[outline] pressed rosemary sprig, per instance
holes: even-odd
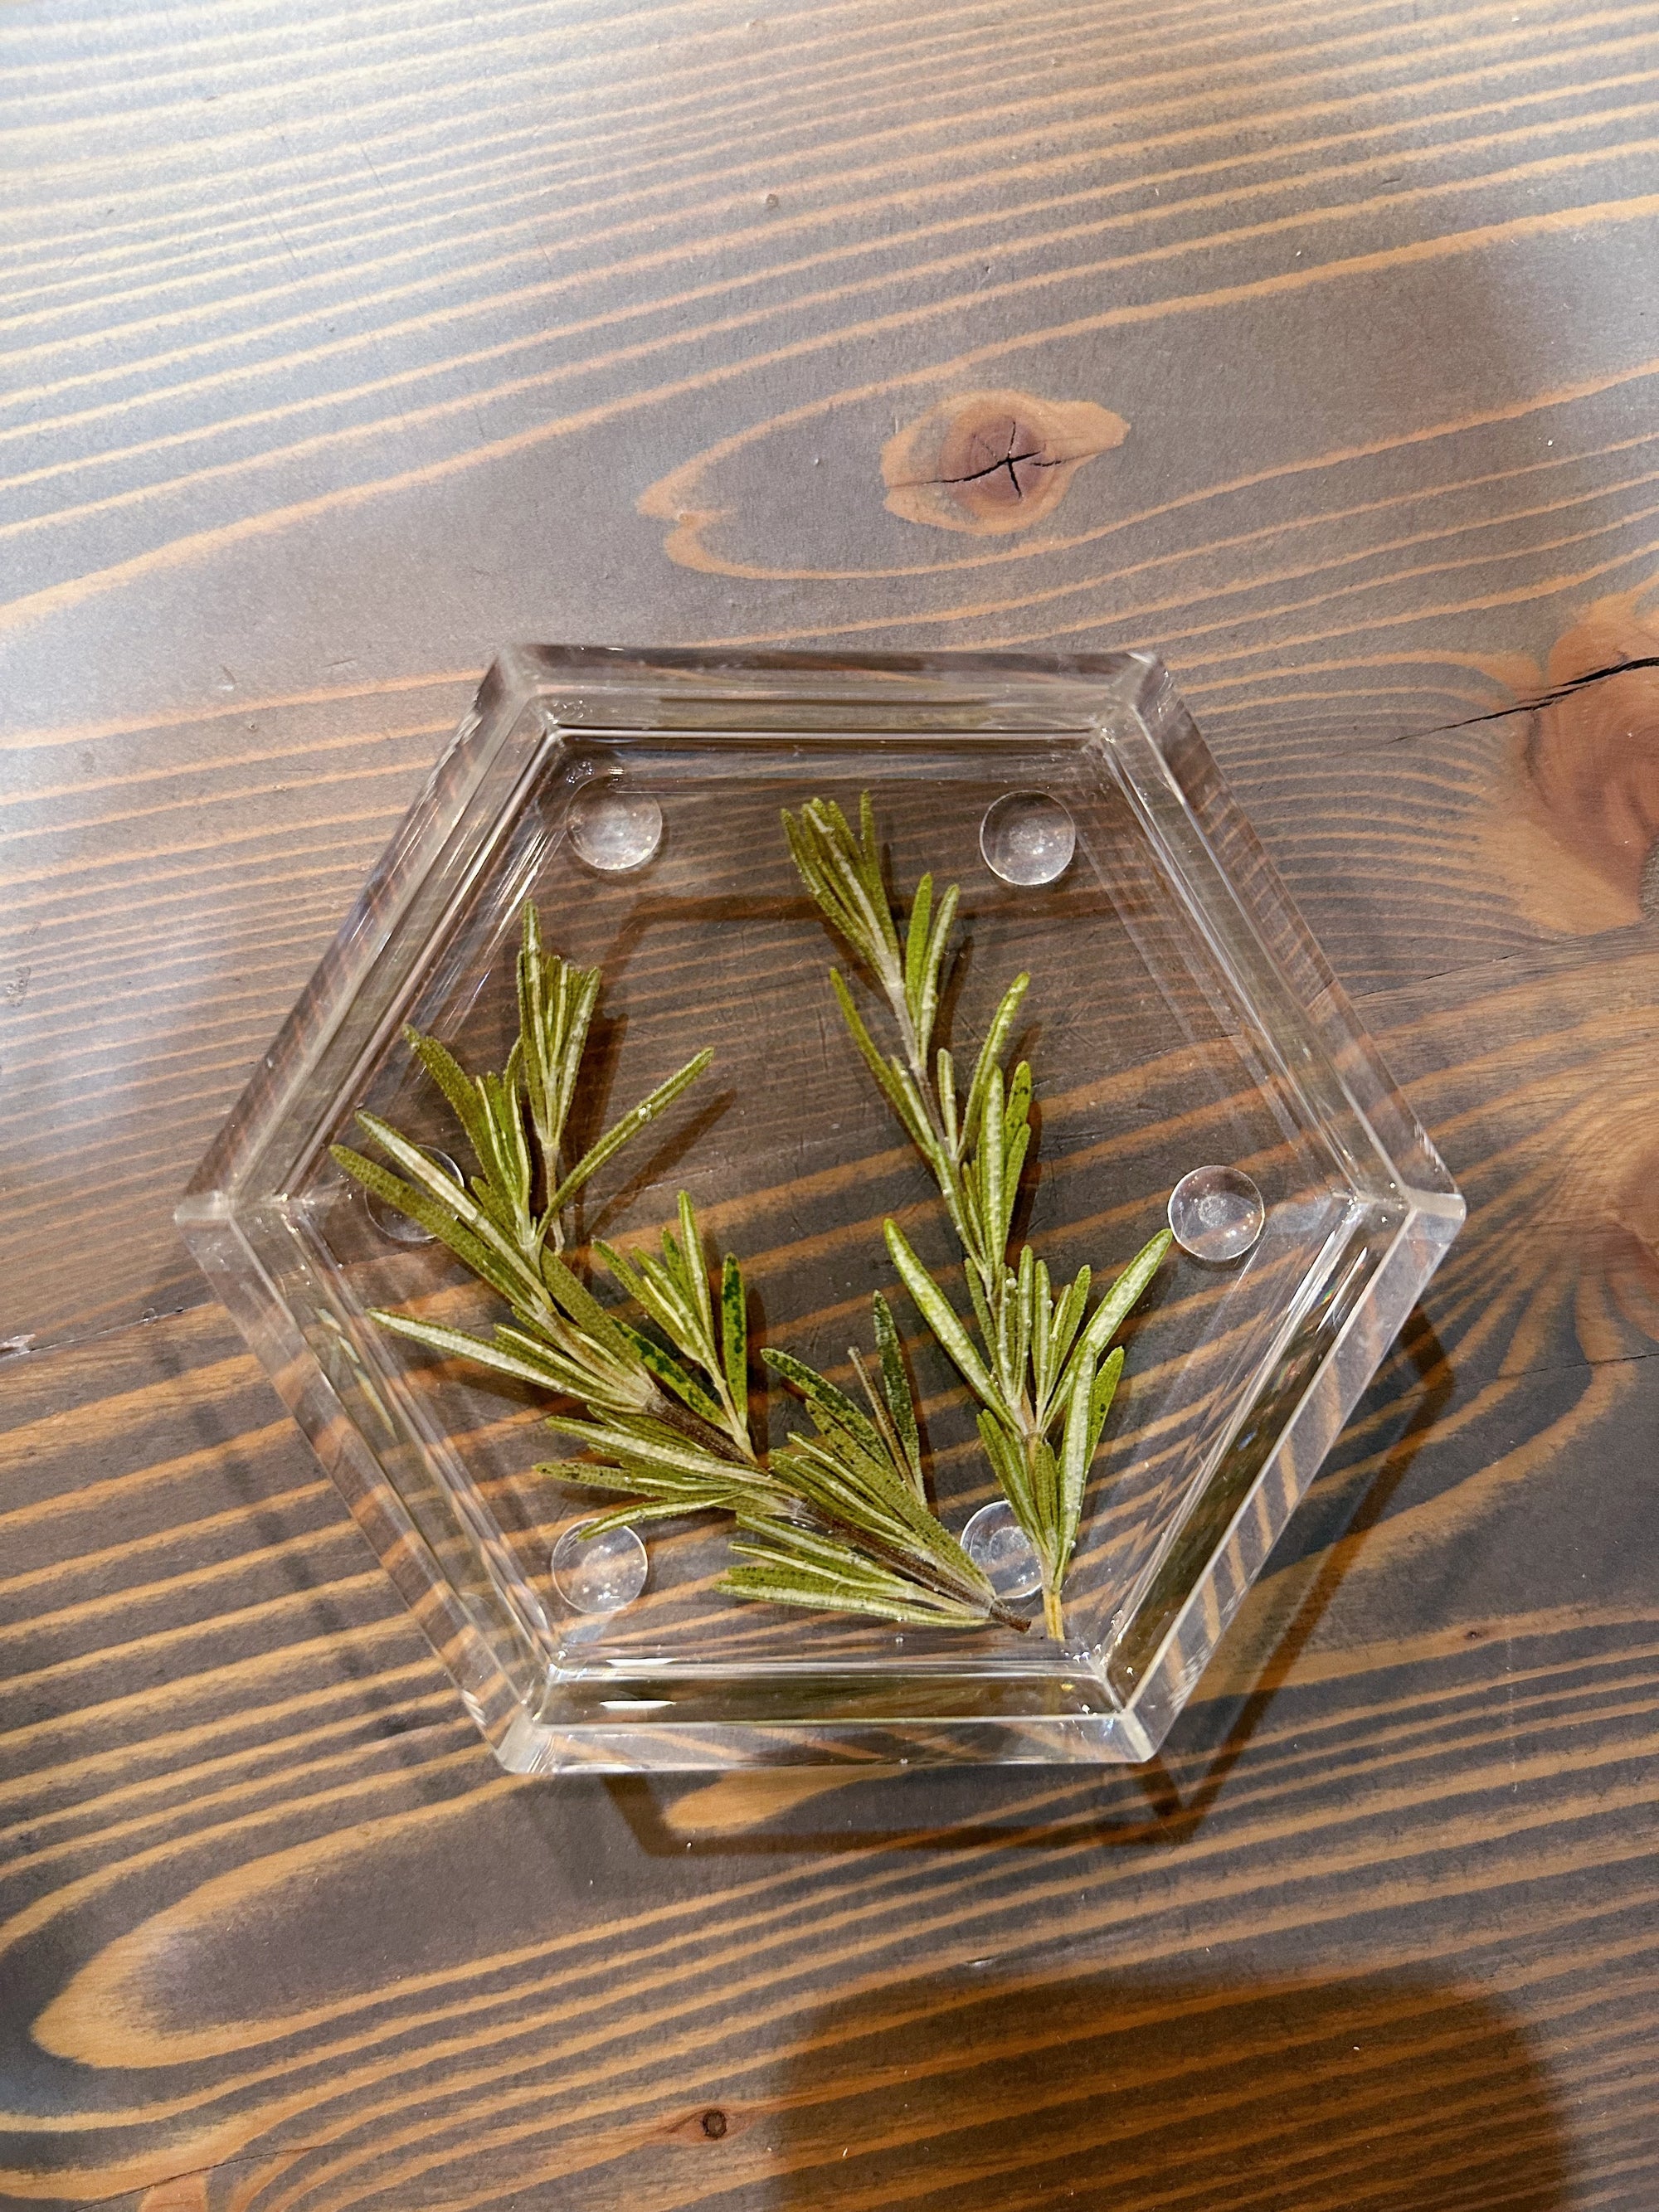
[[[408,1028],[404,1037],[447,1100],[474,1154],[478,1172],[463,1183],[428,1152],[368,1111],[356,1117],[393,1168],[341,1145],[331,1148],[336,1163],[374,1196],[419,1223],[508,1303],[514,1318],[487,1338],[382,1309],[372,1316],[389,1330],[449,1356],[465,1357],[514,1379],[582,1401],[595,1417],[647,1425],[638,1443],[677,1454],[724,1498],[736,1480],[718,1424],[693,1423],[684,1408],[699,1396],[697,1386],[658,1345],[606,1311],[562,1259],[564,1206],[592,1175],[686,1089],[710,1063],[712,1052],[701,1052],[630,1109],[571,1165],[560,1157],[601,979],[544,951],[534,908],[526,904],[517,970],[519,1030],[504,1071],[471,1077],[439,1041]]]
[[[921,1487],[914,1407],[902,1364],[878,1392],[856,1352],[852,1355],[871,1401],[869,1415],[826,1378],[787,1353],[768,1348],[762,1358],[805,1400],[815,1431],[765,1456],[755,1449],[732,1380],[743,1346],[744,1285],[733,1255],[724,1257],[718,1321],[689,1200],[681,1194],[681,1236],[665,1231],[663,1261],[601,1249],[605,1262],[647,1311],[684,1363],[677,1377],[665,1373],[668,1355],[636,1332],[631,1334],[653,1372],[667,1380],[708,1437],[700,1451],[688,1436],[664,1437],[649,1415],[585,1419],[556,1413],[549,1425],[592,1449],[604,1463],[558,1461],[538,1471],[631,1498],[589,1525],[592,1532],[650,1516],[719,1510],[733,1513],[739,1531],[732,1546],[742,1563],[726,1571],[717,1586],[742,1597],[928,1626],[978,1626],[992,1620],[1024,1631],[1028,1623],[999,1603],[988,1580],[927,1507]]]
[[[372,1317],[397,1334],[579,1403],[582,1413],[555,1412],[549,1425],[599,1455],[541,1469],[561,1480],[629,1497],[590,1528],[714,1509],[736,1516],[744,1560],[722,1583],[738,1595],[933,1625],[1027,1624],[1007,1610],[927,1505],[915,1408],[890,1312],[876,1299],[878,1386],[855,1350],[850,1355],[871,1404],[868,1416],[815,1370],[779,1352],[765,1356],[806,1397],[817,1433],[764,1458],[749,1430],[747,1298],[738,1260],[726,1255],[714,1293],[690,1197],[678,1197],[678,1232],[663,1231],[660,1257],[595,1244],[594,1252],[659,1336],[605,1308],[562,1258],[563,1206],[590,1176],[702,1073],[713,1055],[703,1051],[633,1109],[568,1168],[560,1159],[600,978],[544,951],[534,910],[526,906],[518,969],[519,1034],[503,1072],[472,1078],[440,1042],[411,1029],[404,1036],[452,1106],[478,1166],[466,1183],[378,1116],[360,1113],[359,1123],[402,1174],[343,1146],[332,1149],[336,1163],[372,1194],[423,1225],[509,1304],[513,1317],[488,1337],[380,1309]]]
[[[877,1613],[922,1625],[977,1625],[990,1617],[1024,1632],[1029,1623],[996,1601],[988,1579],[927,1507],[914,1401],[890,1310],[878,1292],[872,1301],[881,1380],[876,1382],[856,1348],[848,1352],[870,1411],[787,1352],[769,1348],[762,1355],[767,1364],[802,1396],[816,1433],[811,1438],[792,1432],[787,1447],[771,1455],[771,1473],[806,1512],[763,1520],[744,1508],[738,1515],[740,1536],[732,1547],[750,1563],[730,1571],[725,1586],[776,1601]]]
[[[601,981],[599,969],[582,969],[544,950],[536,910],[526,903],[517,969],[519,1031],[503,1073],[470,1077],[442,1042],[409,1026],[404,1036],[449,1103],[476,1158],[478,1173],[463,1185],[426,1151],[366,1110],[356,1118],[403,1175],[343,1146],[331,1148],[335,1162],[384,1202],[418,1222],[518,1310],[534,1315],[552,1310],[543,1261],[563,1249],[562,1214],[569,1201],[598,1170],[699,1077],[713,1060],[710,1049],[700,1052],[618,1120],[571,1166],[562,1163],[562,1147]]]
[[[1058,1291],[1030,1245],[1013,1246],[1012,1219],[1030,1139],[1031,1068],[1022,1060],[1007,1077],[1002,1062],[1030,978],[1020,973],[1002,995],[981,1046],[965,1097],[959,1097],[952,1054],[932,1043],[958,889],[951,884],[936,901],[932,874],[921,877],[902,935],[885,886],[873,807],[864,793],[856,833],[836,803],[816,798],[783,821],[791,852],[806,889],[886,1001],[901,1051],[883,1055],[838,969],[830,981],[852,1038],[872,1077],[935,1178],[960,1246],[978,1343],[890,1218],[884,1233],[896,1270],[930,1329],[980,1402],[979,1432],[990,1465],[1041,1565],[1046,1626],[1056,1638],[1064,1632],[1059,1596],[1076,1542],[1087,1477],[1122,1366],[1123,1353],[1106,1347],[1155,1272],[1170,1241],[1167,1230],[1152,1238],[1086,1318],[1092,1273],[1087,1266]]]

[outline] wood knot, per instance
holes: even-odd
[[[742,2133],[754,2124],[757,2111],[751,2107],[712,2106],[693,2110],[662,2124],[656,2132],[663,2138],[689,2148],[723,2142]]]
[[[1005,534],[1028,529],[1054,511],[1085,462],[1122,442],[1129,427],[1123,419],[1091,401],[1054,402],[1010,389],[964,394],[938,405],[894,435],[883,449],[882,469],[889,510],[908,520],[975,534]]]
[[[1518,793],[1502,806],[1487,835],[1492,858],[1522,912],[1546,927],[1583,935],[1659,917],[1659,626],[1637,611],[1635,593],[1601,601],[1558,641],[1545,671],[1545,696],[1510,763]]]

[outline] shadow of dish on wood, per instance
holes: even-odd
[[[883,448],[882,470],[889,510],[905,520],[976,535],[1001,535],[1028,530],[1055,511],[1084,463],[1121,444],[1130,427],[1124,419],[1091,401],[1048,401],[1017,390],[993,390],[962,395],[942,403],[897,432]]]
[[[1547,2076],[1522,2029],[1486,1993],[1417,1973],[1258,1979],[1226,1974],[1010,1977],[985,1959],[961,1972],[842,2001],[819,2012],[804,2029],[771,2124],[773,2204],[800,2212],[841,2204],[972,2205],[975,2212],[1035,2212],[1035,2207],[1183,2204],[1193,2210],[1245,2203],[1307,2212],[1347,2212],[1354,2204],[1528,2206],[1531,2212],[1563,2212],[1570,2200],[1564,2131]],[[726,2185],[760,2179],[762,2164],[738,2144]]]

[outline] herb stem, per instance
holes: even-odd
[[[335,1162],[373,1195],[416,1221],[506,1302],[514,1318],[488,1339],[405,1314],[376,1310],[375,1318],[394,1334],[553,1394],[549,1425],[592,1455],[549,1464],[550,1477],[629,1498],[596,1517],[594,1531],[635,1518],[713,1510],[736,1517],[741,1565],[728,1569],[720,1586],[738,1596],[927,1626],[1025,1627],[927,1505],[914,1397],[890,1311],[879,1296],[873,1301],[879,1377],[851,1352],[872,1417],[815,1370],[779,1352],[764,1355],[806,1400],[817,1435],[763,1453],[750,1431],[748,1297],[738,1259],[725,1255],[714,1283],[690,1195],[679,1193],[677,1224],[662,1231],[659,1253],[623,1254],[596,1239],[592,1249],[633,1304],[637,1321],[604,1306],[562,1259],[565,1206],[588,1179],[703,1072],[713,1055],[702,1051],[623,1116],[573,1164],[563,1159],[563,1144],[600,986],[599,971],[574,968],[544,947],[533,908],[526,907],[518,969],[519,1034],[504,1071],[473,1077],[441,1041],[408,1030],[406,1040],[447,1100],[475,1155],[477,1174],[462,1182],[420,1146],[368,1112],[358,1121],[392,1165],[337,1146]],[[873,877],[856,886],[860,924],[892,929]],[[914,1130],[950,1173],[932,1110],[917,1093]],[[927,1012],[906,1030],[914,1060],[925,1057]]]
[[[917,1310],[981,1406],[980,1437],[1002,1490],[1040,1565],[1046,1628],[1063,1638],[1060,1589],[1075,1545],[1087,1478],[1122,1362],[1121,1351],[1103,1358],[1112,1335],[1150,1280],[1170,1237],[1154,1236],[1085,1322],[1092,1273],[1086,1266],[1056,1297],[1046,1266],[1012,1234],[1020,1181],[1032,1139],[1030,1066],[1022,1060],[1009,1075],[1004,1063],[1030,976],[1021,973],[1002,994],[981,1042],[970,1085],[958,1112],[953,1055],[940,1046],[931,1073],[927,1065],[959,892],[951,884],[935,902],[932,873],[920,878],[902,932],[886,886],[874,811],[867,792],[861,797],[856,830],[836,803],[816,797],[782,822],[800,877],[830,927],[850,948],[891,1013],[902,1054],[885,1054],[871,1035],[844,976],[831,969],[832,987],[853,1043],[938,1184],[960,1250],[980,1346],[892,1220],[884,1224],[889,1249]]]

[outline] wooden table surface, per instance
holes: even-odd
[[[234,1],[195,11],[23,3],[3,14],[0,1001],[0,2199],[172,2212],[904,2207],[908,2212],[1498,2212],[1659,2206],[1659,1921],[1655,1918],[1659,1522],[1659,18],[1651,0],[635,0]],[[521,1784],[506,1779],[170,1227],[171,1206],[501,641],[516,639],[925,647],[1160,647],[1286,879],[1471,1200],[1470,1223],[1152,1771]]]

